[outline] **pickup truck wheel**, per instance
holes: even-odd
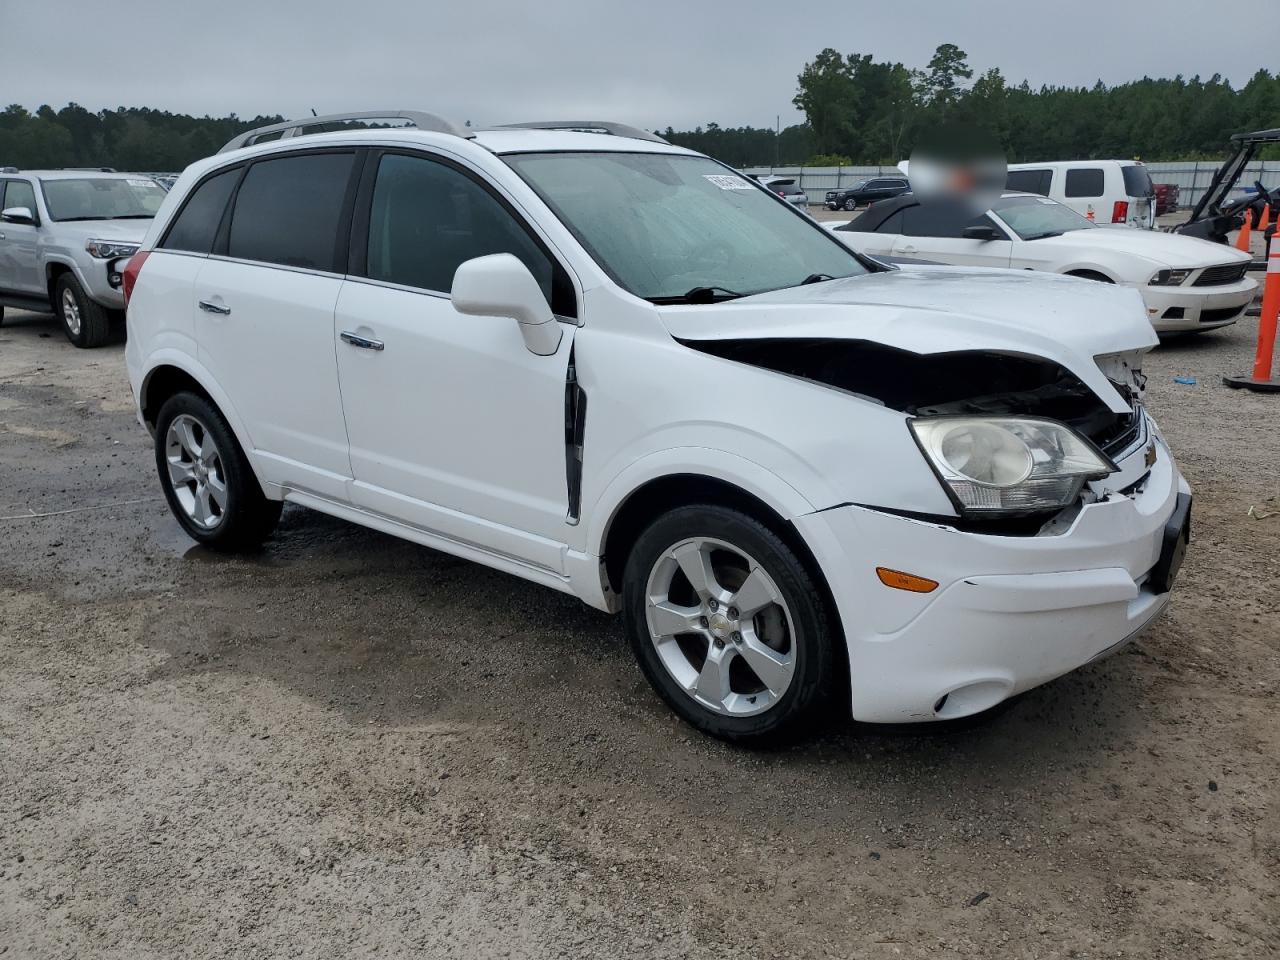
[[[218,550],[233,551],[256,548],[277,525],[283,504],[265,497],[250,465],[224,418],[209,400],[190,392],[180,392],[164,403],[156,419],[155,454],[158,472],[170,509],[184,529],[195,541]]]
[[[849,198],[844,201],[843,209],[850,212],[856,210],[857,203],[853,198]]]
[[[669,706],[689,723],[714,736],[741,742],[782,740],[803,731],[828,702],[837,670],[830,619],[824,596],[797,555],[767,527],[744,513],[715,504],[676,508],[658,518],[640,536],[627,561],[623,579],[624,616],[633,650],[647,679]]]
[[[109,334],[109,314],[107,309],[93,301],[87,296],[72,273],[66,272],[58,280],[55,290],[55,308],[62,323],[64,331],[72,344],[81,348],[93,348],[105,343]]]

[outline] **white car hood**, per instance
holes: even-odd
[[[1027,242],[1031,244],[1049,243],[1059,247],[1077,248],[1082,250],[1099,249],[1140,256],[1169,268],[1193,268],[1246,262],[1250,260],[1249,255],[1228,246],[1193,237],[1148,230],[1124,227],[1072,230],[1060,236]]]
[[[966,351],[986,351],[1045,357],[1072,371],[1117,413],[1129,408],[1101,371],[1095,356],[1151,349],[1158,341],[1137,290],[1067,277],[1008,270],[929,266],[907,268],[785,289],[718,304],[666,306],[659,309],[667,329],[677,339],[693,341],[725,339],[835,339],[864,340],[920,354]]]
[[[71,221],[61,221],[54,224],[59,242],[69,242],[74,240],[85,241],[92,239],[112,240],[140,244],[154,220],[149,219]],[[76,246],[83,246],[82,242]]]

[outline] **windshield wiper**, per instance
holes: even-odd
[[[806,277],[799,285],[807,285],[815,283],[827,281],[835,279],[835,277],[831,275],[823,273],[814,273]]]
[[[1031,241],[1059,236],[1063,235],[1063,231],[1050,231],[1023,237],[1024,241]]]
[[[738,298],[746,295],[721,286],[712,285],[708,286],[696,286],[680,296],[652,297],[647,299],[656,304],[675,304],[684,303],[695,304],[719,302]]]
[[[76,217],[53,218],[58,222],[93,221],[111,219],[104,216],[75,216]]]
[[[154,214],[132,214],[130,215],[120,215],[111,217],[110,219],[154,219]]]

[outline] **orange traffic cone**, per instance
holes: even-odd
[[[1269,251],[1254,365],[1251,376],[1226,376],[1222,379],[1227,386],[1262,392],[1280,393],[1280,379],[1273,378],[1272,374],[1278,322],[1280,322],[1280,237],[1273,237]]]
[[[1257,225],[1257,229],[1261,231],[1265,231],[1271,223],[1271,207],[1269,203],[1264,206],[1262,214]]]
[[[1246,209],[1245,214],[1244,223],[1238,235],[1235,245],[1236,249],[1248,253],[1250,252],[1251,231],[1252,227],[1253,215],[1252,209]]]

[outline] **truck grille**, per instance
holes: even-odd
[[[1244,277],[1248,267],[1248,263],[1242,263],[1208,267],[1202,271],[1199,277],[1194,281],[1193,286],[1227,285],[1237,282]]]

